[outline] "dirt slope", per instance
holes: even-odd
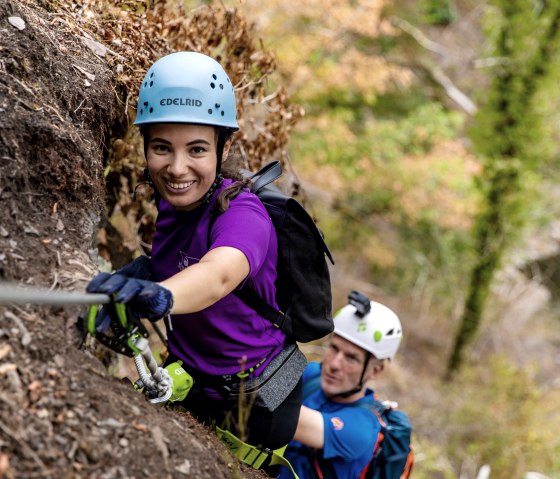
[[[115,96],[112,73],[104,61],[89,48],[79,34],[73,35],[62,28],[60,17],[31,2],[0,1],[0,227],[0,279],[31,285],[81,291],[97,268],[89,254],[104,207],[103,159],[108,138],[119,131],[121,108]],[[239,466],[215,437],[188,415],[150,405],[129,386],[110,377],[102,363],[89,349],[81,347],[81,340],[74,323],[79,311],[74,307],[9,307],[0,305],[0,478],[194,478],[265,477],[259,473]]]

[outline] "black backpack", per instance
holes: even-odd
[[[276,301],[281,311],[268,304],[258,293],[246,286],[233,292],[246,304],[283,331],[290,339],[300,342],[307,342],[319,339],[333,331],[331,283],[326,257],[334,266],[334,261],[322,234],[311,217],[300,203],[272,184],[282,173],[280,161],[272,161],[256,173],[245,172],[252,181],[250,189],[263,203],[275,227],[278,243],[278,254],[276,288]]]

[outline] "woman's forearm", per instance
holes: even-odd
[[[185,314],[199,311],[213,304],[234,290],[249,274],[250,268],[246,256],[239,250],[229,247],[219,247],[209,252],[197,263],[161,282],[161,285],[169,289],[173,293],[174,302],[172,310],[172,314]]]

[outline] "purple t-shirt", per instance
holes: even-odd
[[[214,194],[209,204],[202,205],[192,211],[178,211],[162,198],[159,203],[155,234],[152,247],[152,261],[157,281],[162,281],[198,262],[211,249],[224,246],[236,248],[244,253],[250,265],[250,272],[245,282],[275,308],[275,288],[277,253],[277,239],[271,219],[259,199],[252,193],[243,190],[230,204],[229,209],[216,218],[208,241],[210,215],[219,192],[232,184],[232,180],[226,179]],[[214,376],[235,374],[261,363],[253,375],[258,376],[273,357],[279,353],[285,341],[285,335],[268,321],[242,302],[234,293],[230,294],[203,310],[195,313],[171,315],[171,325],[166,324],[170,352],[183,361],[186,370]]]

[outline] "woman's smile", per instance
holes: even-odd
[[[147,157],[148,167],[155,187],[163,198],[179,210],[190,210],[195,209],[211,187],[216,178],[217,162],[216,146],[217,142],[217,134],[214,127],[205,125],[189,124],[163,123],[150,125],[147,129]]]
[[[167,186],[173,190],[175,190],[178,192],[184,191],[191,187],[195,182],[196,181],[192,180],[190,181],[182,182],[166,181]]]

